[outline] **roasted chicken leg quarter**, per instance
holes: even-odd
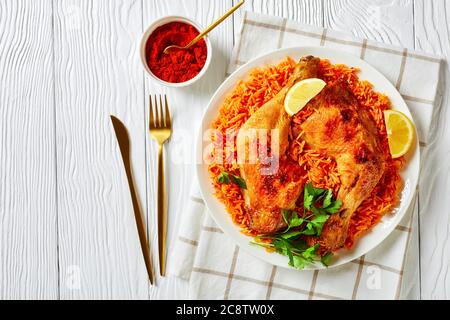
[[[383,175],[386,161],[383,154],[374,120],[368,111],[360,106],[344,81],[339,81],[327,86],[318,97],[311,102],[316,111],[301,125],[304,134],[303,138],[311,148],[334,158],[337,164],[337,169],[340,176],[341,184],[337,197],[343,203],[339,213],[331,216],[324,225],[320,241],[330,252],[342,247],[345,241],[350,218],[362,202],[368,197]]]
[[[287,92],[298,81],[309,78],[317,77],[318,68],[320,59],[309,56],[301,59],[287,83],[276,96],[265,104],[252,115],[240,129],[237,138],[238,157],[243,156],[244,161],[240,161],[240,172],[248,187],[244,192],[244,196],[247,208],[247,212],[250,223],[249,227],[260,234],[268,234],[276,232],[285,226],[281,213],[281,209],[293,208],[303,188],[301,182],[301,169],[297,162],[289,159],[285,156],[289,143],[288,138],[291,120],[284,108],[284,100]],[[277,170],[268,174],[263,174],[265,164],[261,162],[259,158],[250,161],[250,146],[257,144],[258,137],[250,134],[254,129],[259,130],[263,129],[276,135],[279,145],[278,150],[272,150],[271,156],[279,159]]]

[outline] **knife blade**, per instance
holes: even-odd
[[[151,284],[153,284],[154,277],[153,272],[153,267],[150,255],[149,244],[146,234],[145,225],[137,195],[131,169],[130,156],[130,143],[127,129],[123,123],[117,118],[111,115],[111,119],[114,129],[121,153],[127,178],[130,191],[139,238],[142,252],[148,276]]]

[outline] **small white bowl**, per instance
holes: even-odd
[[[205,64],[199,73],[193,78],[187,81],[179,83],[174,83],[165,81],[159,78],[153,74],[148,65],[146,59],[146,46],[148,39],[153,32],[159,27],[163,25],[167,24],[171,22],[183,22],[189,24],[193,26],[200,32],[203,30],[198,24],[191,20],[187,18],[180,16],[167,16],[157,20],[152,23],[143,35],[141,42],[140,50],[141,60],[144,68],[151,77],[157,82],[163,85],[174,87],[185,87],[190,85],[194,83],[200,79],[206,72],[211,62],[212,50],[211,44],[208,35],[204,37],[206,43],[207,49],[207,56]]]

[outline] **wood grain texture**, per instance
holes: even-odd
[[[414,49],[414,9],[412,0],[391,0],[363,1],[341,0],[336,1],[332,0],[324,0],[324,21],[325,27],[336,30],[341,30],[361,38],[365,38],[404,47]],[[418,206],[414,206],[413,223],[414,232],[411,238],[408,263],[405,279],[410,281],[403,281],[403,287],[402,296],[408,298],[414,299],[420,297],[420,256],[419,232],[420,226],[419,221]]]
[[[290,0],[250,0],[245,3],[243,7],[244,10],[265,14],[278,16],[298,21],[300,22],[319,26],[323,25],[323,0],[306,0],[302,1]],[[240,16],[236,15],[236,22],[240,23]],[[234,4],[238,2],[238,0],[234,0]]]
[[[421,227],[421,261],[422,299],[450,299],[450,218],[449,214],[450,200],[449,194],[450,186],[450,164],[448,160],[450,155],[450,93],[449,89],[450,73],[449,61],[450,55],[450,2],[446,0],[431,1],[415,0],[415,40],[416,48],[441,55],[446,60],[443,64],[443,71],[441,79],[441,86],[442,103],[435,114],[431,134],[431,142],[426,153],[423,158],[423,168],[421,176],[421,184],[429,187],[421,189],[420,205]]]
[[[364,0],[360,1],[348,0],[324,0],[324,25],[332,29],[341,30],[352,33],[353,35],[391,44],[414,48],[413,15],[413,0]]]
[[[57,235],[56,204],[55,145],[53,89],[52,24],[51,13],[51,1],[26,1],[8,0],[0,2],[0,168],[0,299],[53,299],[58,297]]]
[[[292,0],[247,0],[243,6],[234,16],[234,27],[235,33],[240,31],[243,10],[270,15],[278,16],[298,21],[303,23],[310,24],[322,27],[323,25],[323,0],[306,0],[302,1]],[[238,0],[233,0],[234,4],[238,2]]]
[[[145,87],[146,111],[148,111],[148,95],[167,93],[171,112],[173,119],[173,135],[166,147],[166,159],[169,202],[169,227],[167,240],[169,251],[168,268],[170,272],[171,264],[170,249],[175,241],[180,218],[188,202],[191,185],[196,178],[194,163],[195,143],[203,113],[211,96],[224,79],[229,56],[233,43],[233,22],[232,18],[225,21],[210,34],[210,38],[213,48],[210,68],[202,79],[190,87],[184,88],[169,88],[163,87],[153,81],[146,75]],[[179,15],[188,17],[205,27],[218,18],[232,6],[232,1],[205,1],[201,2],[193,0],[181,1],[172,0],[168,1],[144,1],[143,19],[145,28],[150,25],[153,20],[168,15]],[[152,243],[157,243],[156,184],[157,162],[156,144],[148,137],[147,141],[148,195],[148,210],[149,232]],[[187,282],[171,277],[159,279],[158,288],[150,288],[150,299],[188,298]],[[157,250],[155,245],[153,253],[156,262]]]
[[[145,149],[143,95],[143,74],[139,57],[139,43],[142,27],[141,12],[141,1],[93,1],[72,0],[68,1],[54,1],[55,33],[56,135],[57,152],[58,194],[61,299],[146,299],[148,295],[148,282],[138,239],[130,195],[123,165],[109,115],[117,115],[128,128],[131,142],[132,162],[137,189],[145,212]]]

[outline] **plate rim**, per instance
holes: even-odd
[[[420,149],[418,141],[417,127],[410,111],[409,107],[395,86],[379,71],[369,63],[350,53],[335,49],[318,46],[296,46],[294,47],[280,48],[260,55],[250,60],[231,73],[215,91],[211,97],[202,115],[201,123],[195,143],[196,171],[197,182],[205,205],[214,221],[232,241],[247,253],[263,261],[273,265],[293,270],[306,271],[329,269],[344,265],[367,254],[382,243],[387,239],[410,210],[414,200],[420,172]],[[312,264],[300,270],[289,266],[286,262],[282,264],[279,258],[269,258],[275,256],[282,257],[284,261],[288,258],[281,255],[276,255],[273,253],[265,252],[263,248],[257,251],[251,249],[250,236],[245,236],[241,231],[238,225],[233,223],[229,214],[224,205],[212,194],[207,191],[205,185],[202,181],[205,173],[201,171],[208,165],[203,162],[203,137],[205,129],[210,129],[211,123],[205,125],[206,117],[210,113],[214,102],[222,97],[222,101],[227,92],[221,92],[229,86],[233,87],[239,79],[248,75],[248,71],[243,73],[243,70],[256,63],[265,59],[268,60],[272,56],[279,55],[286,52],[285,58],[289,56],[288,52],[297,51],[316,51],[314,50],[328,52],[334,55],[343,56],[354,61],[370,71],[380,77],[384,83],[397,97],[406,108],[408,115],[414,124],[415,128],[415,132],[414,151],[410,153],[410,157],[416,168],[414,171],[413,183],[409,187],[410,191],[407,196],[403,209],[396,213],[395,222],[388,226],[388,230],[377,239],[375,244],[369,245],[363,251],[356,256],[345,259],[339,263],[326,267],[320,264]],[[222,224],[215,211],[217,204],[222,207],[235,230],[231,231],[228,227]],[[248,239],[245,243],[238,237],[238,233]],[[253,68],[261,68],[268,64],[261,63],[260,65],[251,66]],[[354,247],[349,250],[344,250],[348,253],[354,250],[358,243],[355,243]],[[207,173],[206,179],[212,188],[209,175]],[[209,196],[214,199],[215,205],[208,200]],[[382,220],[371,229],[372,231],[381,224]],[[401,200],[394,210],[398,208],[402,205]],[[391,94],[384,93],[391,99]],[[304,53],[299,53],[299,56],[304,56]],[[405,191],[406,187],[405,185],[401,192]],[[218,108],[213,111],[218,113]],[[362,235],[363,238],[368,235]]]

